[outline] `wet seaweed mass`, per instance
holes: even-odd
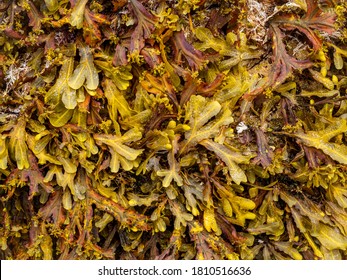
[[[67,0],[5,0],[0,2],[0,259],[127,259],[131,260],[202,259],[254,260],[259,259],[347,259],[347,1],[287,0]]]

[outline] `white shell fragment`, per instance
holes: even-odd
[[[241,122],[236,126],[236,130],[238,134],[242,133],[242,132],[247,130],[249,129],[247,125],[243,122]]]

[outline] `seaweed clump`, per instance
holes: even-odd
[[[120,1],[84,0],[3,0],[0,8],[0,259],[317,259],[347,259],[347,110],[346,25],[347,5],[345,1],[292,0],[287,1],[225,0],[164,1],[138,0]]]

